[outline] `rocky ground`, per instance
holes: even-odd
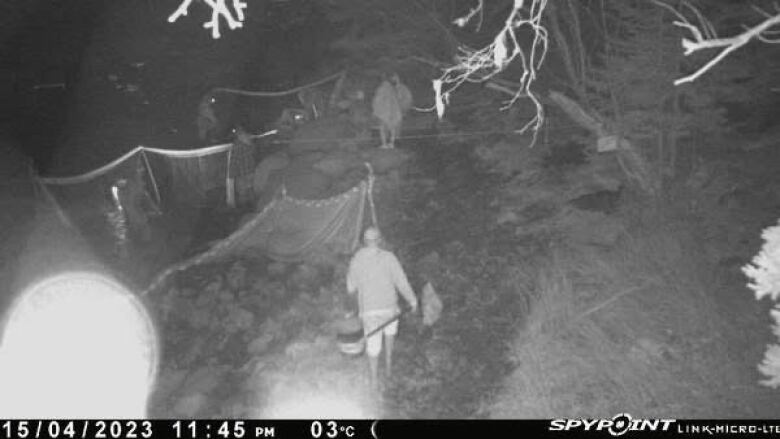
[[[444,302],[445,312],[433,328],[425,328],[416,316],[403,316],[393,371],[379,397],[366,391],[364,360],[338,352],[334,328],[344,309],[344,259],[321,264],[281,264],[266,260],[234,260],[182,273],[170,288],[151,298],[165,342],[163,365],[153,407],[154,416],[309,416],[324,415],[322,406],[307,407],[302,401],[341,401],[328,406],[334,415],[415,418],[449,418],[587,415],[611,416],[618,410],[644,415],[712,417],[769,416],[776,408],[772,392],[757,385],[755,368],[767,337],[766,310],[752,300],[737,269],[757,250],[759,229],[774,222],[774,190],[740,174],[773,157],[740,156],[738,160],[716,161],[687,180],[690,192],[651,208],[630,192],[609,156],[585,160],[570,144],[526,150],[512,173],[498,168],[490,155],[523,141],[510,138],[479,148],[442,137],[405,144],[414,157],[395,178],[381,177],[377,198],[381,227],[409,273],[416,291],[430,281]],[[736,188],[725,194],[717,175],[725,175],[720,166],[727,166]]]

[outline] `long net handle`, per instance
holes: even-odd
[[[38,194],[42,195],[44,199],[55,212],[62,223],[66,226],[76,230],[76,228],[68,216],[64,211],[54,196],[49,190],[46,185],[37,174],[30,164],[30,174],[33,180],[35,190]]]
[[[404,311],[400,311],[389,319],[363,336],[361,340],[365,340],[383,329],[396,321],[406,312]]]
[[[262,91],[252,91],[221,87],[212,89],[212,92],[232,93],[244,96],[263,97],[275,97],[284,96],[297,93],[308,88],[314,87],[338,79],[347,72],[343,70],[334,74],[314,82],[297,87],[292,89],[272,92]]]
[[[157,182],[145,151],[143,148],[141,151],[141,155],[148,174],[151,181],[155,196],[157,207],[161,204],[161,198],[159,188]]]
[[[377,228],[379,228],[376,211],[375,205],[373,197],[373,188],[374,184],[375,176],[373,169],[370,163],[365,162],[365,164],[368,169],[369,174],[368,179],[368,184],[367,195],[371,212],[372,225]]]

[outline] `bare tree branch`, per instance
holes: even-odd
[[[755,7],[766,19],[753,27],[746,28],[741,34],[725,38],[717,38],[710,22],[704,18],[698,10],[690,4],[686,4],[696,15],[703,31],[693,25],[679,12],[669,5],[657,0],[653,0],[656,4],[672,12],[679,20],[673,21],[674,25],[690,30],[693,39],[682,38],[682,45],[686,56],[703,49],[722,48],[720,52],[708,62],[691,74],[675,80],[673,84],[678,85],[695,80],[709,70],[732,52],[743,46],[754,38],[769,44],[780,43],[780,40],[768,38],[766,34],[772,34],[776,31],[769,30],[771,27],[780,24],[780,11],[775,16]]]
[[[204,23],[203,27],[212,31],[212,38],[217,39],[221,37],[219,26],[220,24],[220,17],[224,18],[228,26],[232,30],[242,27],[245,16],[243,10],[247,7],[246,3],[240,0],[232,0],[232,12],[226,3],[229,0],[203,0],[204,3],[212,9],[212,13],[211,20]],[[168,18],[168,22],[172,23],[182,16],[186,16],[193,0],[182,0],[181,4]]]
[[[484,0],[478,0],[478,5],[473,8],[464,16],[458,18],[453,21],[455,25],[462,28],[470,21],[471,21],[474,16],[479,15],[479,20],[477,24],[476,31],[478,32],[481,28],[484,12],[483,14]]]
[[[443,74],[433,81],[437,114],[441,118],[449,101],[450,95],[465,82],[485,82],[504,70],[514,61],[519,60],[523,71],[519,82],[520,86],[510,100],[501,109],[509,108],[519,97],[525,97],[531,100],[536,108],[536,116],[516,132],[523,133],[529,129],[533,131],[532,145],[535,144],[538,131],[544,120],[544,109],[539,99],[530,88],[536,79],[537,71],[546,56],[548,45],[548,31],[541,23],[542,14],[547,4],[547,0],[531,0],[527,13],[524,9],[527,0],[514,0],[514,6],[505,21],[504,27],[499,31],[492,43],[482,49],[476,50],[461,46],[455,58],[456,64],[443,69]],[[455,24],[463,26],[476,16],[480,15],[484,3],[480,0],[477,6],[471,9],[466,16],[456,19]],[[528,47],[523,47],[518,40],[516,32],[521,28],[529,28],[533,33],[533,38]]]

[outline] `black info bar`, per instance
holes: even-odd
[[[112,439],[139,439],[162,438],[187,439],[226,439],[265,438],[297,439],[367,439],[421,437],[471,437],[475,438],[532,437],[670,437],[755,436],[780,435],[780,421],[766,420],[711,420],[638,419],[622,414],[612,418],[594,419],[565,418],[541,420],[336,420],[259,420],[193,419],[143,420],[52,420],[38,419],[16,420],[0,420],[0,439],[11,438],[32,439],[43,438],[62,439],[89,438]]]

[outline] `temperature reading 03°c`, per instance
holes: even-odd
[[[313,439],[319,439],[325,437],[330,439],[334,439],[339,437],[352,438],[355,436],[355,428],[351,425],[340,425],[335,421],[330,420],[324,423],[320,421],[313,421],[310,427],[310,432]]]

